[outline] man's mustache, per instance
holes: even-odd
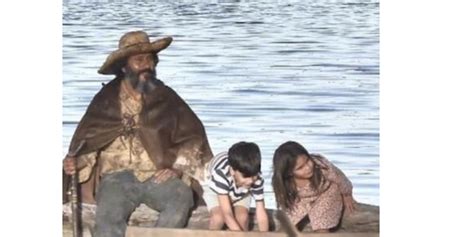
[[[130,71],[125,75],[126,79],[130,80],[132,87],[138,92],[144,94],[148,93],[153,90],[159,85],[158,81],[156,77],[156,72],[152,70],[148,69],[144,69],[146,70],[142,70],[137,73]],[[139,77],[142,73],[147,73],[148,75],[146,76],[147,80],[140,80]]]
[[[140,71],[137,73],[137,77],[138,76],[143,73],[147,73],[149,74],[151,78],[146,78],[149,79],[156,79],[156,72],[153,70],[149,69],[145,69]]]

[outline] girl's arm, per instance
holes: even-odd
[[[321,155],[314,155],[316,162],[323,167],[323,173],[325,173],[325,177],[330,181],[334,182],[338,187],[343,197],[343,202],[346,209],[351,213],[355,210],[355,206],[356,202],[353,197],[352,192],[353,187],[351,182],[343,172],[337,167]]]
[[[315,159],[316,163],[318,163],[322,168],[324,175],[328,180],[333,182],[337,184],[341,192],[344,196],[351,195],[352,195],[352,189],[353,187],[351,182],[343,172],[337,167],[321,155],[312,155]]]
[[[330,166],[329,170],[332,174],[330,176],[334,182],[338,185],[341,192],[344,196],[351,196],[353,187],[351,182],[343,172],[337,167],[331,163],[330,162]]]
[[[261,201],[256,201],[256,215],[257,221],[259,228],[260,231],[268,231],[269,229],[269,224],[267,212],[266,212],[264,200],[259,200]]]
[[[220,194],[219,193],[218,198],[219,205],[223,213],[225,223],[230,230],[237,231],[241,231],[242,229],[236,220],[233,213],[230,199],[228,195],[224,195]]]

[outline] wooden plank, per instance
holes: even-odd
[[[126,237],[154,237],[158,236],[181,237],[187,236],[198,237],[261,237],[265,236],[272,237],[284,237],[289,236],[285,233],[281,232],[259,232],[253,231],[247,232],[225,231],[200,230],[186,229],[155,228],[148,228],[132,226],[128,226],[126,233]],[[311,237],[311,236],[318,237],[379,237],[379,233],[335,233],[300,233],[296,236]]]
[[[349,215],[345,214],[340,227],[336,232],[347,232],[351,233],[360,232],[365,233],[372,232],[379,233],[379,207],[377,206],[370,205],[359,203],[355,212]],[[143,204],[142,204],[133,213],[128,224],[130,226],[153,227],[159,217],[159,213]],[[209,214],[206,206],[201,206],[193,211],[186,227],[188,229],[207,229],[209,222]],[[95,226],[95,215],[96,205],[84,204],[81,206],[82,226],[91,227]],[[277,211],[274,209],[267,209],[270,223],[270,231],[278,230],[282,227],[280,222],[276,216]],[[63,205],[63,219],[66,224],[65,227],[68,228],[71,223],[71,207],[68,203]],[[258,230],[255,218],[255,209],[251,207],[250,212],[249,221],[251,230]],[[304,229],[303,232],[311,231],[311,226],[307,224]]]
[[[159,236],[176,237],[192,236],[193,237],[260,237],[264,236],[273,237],[286,237],[287,235],[281,232],[257,232],[253,231],[249,232],[226,231],[222,231],[187,229],[181,229],[159,228],[148,228],[132,226],[128,226],[126,233],[126,237],[155,237]]]

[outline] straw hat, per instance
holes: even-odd
[[[172,41],[172,37],[167,37],[151,42],[150,41],[148,36],[146,32],[140,31],[134,31],[126,33],[122,36],[119,42],[119,48],[111,53],[98,71],[98,73],[107,75],[114,74],[116,75],[119,71],[122,63],[129,57],[133,55],[145,53],[154,53],[156,54],[162,50],[168,47]]]

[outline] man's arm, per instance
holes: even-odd
[[[173,177],[181,178],[183,174],[183,172],[179,170],[175,169],[170,169],[166,168],[168,169],[162,169],[157,171],[154,176],[155,177],[154,182],[157,183],[161,183]]]
[[[233,213],[231,204],[230,199],[228,195],[224,195],[218,194],[218,199],[219,205],[223,213],[225,223],[230,230],[237,231],[241,231],[242,229],[236,220]]]
[[[267,212],[266,212],[264,200],[259,200],[261,201],[256,201],[256,215],[257,221],[259,228],[260,231],[268,231],[269,229],[269,224]]]
[[[97,153],[96,151],[81,155],[77,157],[67,156],[63,159],[63,168],[66,174],[68,175],[72,175],[76,173],[77,172],[79,172],[79,180],[78,180],[80,183],[88,179],[91,173],[92,169],[92,168],[95,164],[97,159]]]

